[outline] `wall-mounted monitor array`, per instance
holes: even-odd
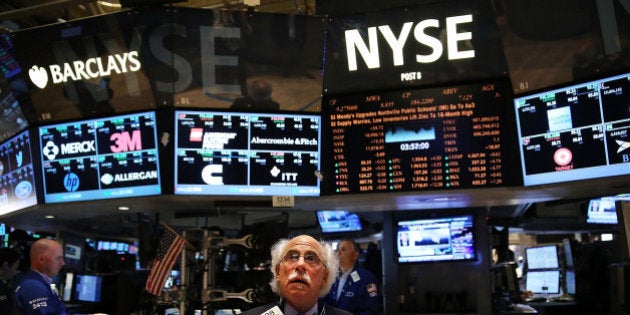
[[[322,233],[356,232],[362,230],[362,225],[359,216],[355,213],[347,211],[339,210],[324,210],[322,211],[317,211],[317,217],[319,225],[321,229]]]
[[[428,262],[453,261],[465,261],[476,260],[474,229],[474,219],[473,215],[455,215],[453,216],[445,216],[412,220],[401,220],[397,222],[396,239],[397,261],[401,263]]]
[[[324,147],[332,160],[329,167],[331,174],[326,181],[329,194],[392,192],[438,189],[455,189],[508,186],[518,184],[520,174],[507,164],[512,140],[510,129],[514,116],[511,110],[511,90],[509,84],[498,81],[493,82],[435,88],[333,96],[324,99],[323,111],[329,125],[325,139],[330,140]]]
[[[31,152],[31,138],[28,131],[24,131],[0,144],[0,215],[26,208],[37,204],[36,186]]]
[[[144,112],[124,115],[50,125],[39,127],[39,131],[45,203],[53,203],[114,198],[156,195],[161,194],[159,158],[157,146],[156,117],[155,112]]]
[[[628,107],[630,100],[630,74],[625,74],[551,89],[517,97],[514,101],[517,118],[517,125],[524,184],[525,186],[538,185],[630,174],[630,111]]]
[[[175,111],[175,147],[174,194],[190,195],[320,196],[320,181],[317,175],[320,169],[321,117],[317,114],[265,113],[254,113],[207,111]]]

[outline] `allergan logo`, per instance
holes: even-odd
[[[49,81],[49,73],[52,84],[64,83],[70,80],[76,81],[93,79],[108,76],[114,73],[119,74],[138,71],[141,67],[137,51],[132,51],[119,54],[110,55],[105,57],[91,58],[84,61],[79,60],[69,63],[63,63],[63,65],[50,65],[47,72],[47,68],[34,65],[29,69],[29,76],[34,85],[42,89],[46,87]]]

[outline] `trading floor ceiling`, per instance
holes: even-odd
[[[167,5],[171,3],[178,6],[200,8],[242,10],[255,10],[261,12],[313,14],[315,10],[315,0],[192,0],[188,1],[174,0],[3,0],[0,4],[0,22],[9,29],[22,29],[54,23],[114,12],[133,6],[140,6],[150,4],[162,4]]]
[[[327,196],[319,198],[297,198],[294,209],[283,209],[312,215],[313,210],[330,209],[345,209],[353,211],[363,211],[362,217],[375,221],[383,221],[378,215],[382,210],[412,210],[475,207],[488,208],[488,218],[511,220],[522,216],[532,204],[562,199],[571,201],[593,196],[626,192],[628,186],[627,177],[618,177],[586,182],[569,183],[564,185],[529,188],[525,187],[509,187],[494,189],[475,189],[460,191],[343,196]],[[220,198],[177,196],[159,196],[151,198],[132,198],[128,200],[108,200],[97,203],[81,203],[37,206],[27,211],[21,211],[2,219],[12,226],[27,226],[35,230],[44,230],[54,224],[43,218],[42,214],[53,213],[57,215],[55,225],[71,230],[100,230],[112,235],[127,235],[127,229],[135,230],[135,212],[161,213],[162,218],[181,222],[187,219],[216,221],[222,217],[229,221],[244,214],[252,214],[274,209],[268,205],[270,198]],[[0,24],[11,30],[17,30],[84,18],[123,10],[131,2],[139,3],[174,2],[172,5],[212,9],[249,10],[272,13],[317,14],[315,0],[193,0],[180,2],[176,0],[1,0],[0,5]],[[349,1],[342,5],[342,0],[318,0],[322,9],[327,5],[336,10],[351,9],[350,4],[359,1]],[[388,0],[383,2],[369,1],[361,7],[394,5],[402,0]],[[130,214],[122,214],[116,209],[121,205],[130,206],[132,210]],[[552,217],[553,228],[558,229],[558,221]],[[173,210],[166,213],[160,212],[164,208]],[[436,0],[414,0],[418,3]],[[545,211],[553,213],[549,206]],[[242,202],[237,206],[233,205],[238,201]],[[297,226],[304,225],[298,221]]]

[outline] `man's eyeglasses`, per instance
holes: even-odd
[[[318,267],[323,265],[320,259],[316,254],[312,253],[308,253],[301,255],[295,251],[289,251],[284,257],[282,261],[290,267],[296,265],[299,261],[300,257],[303,257],[305,263],[311,267]]]

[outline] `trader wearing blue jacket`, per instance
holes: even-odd
[[[21,276],[14,293],[14,301],[20,314],[29,315],[66,315],[67,313],[65,306],[60,296],[55,291],[52,286],[52,277],[56,276],[61,268],[65,265],[62,246],[58,242],[48,239],[40,239],[32,244],[30,252],[31,270]]]
[[[337,253],[339,257],[340,269],[340,274],[325,299],[326,304],[338,308],[348,311],[356,315],[369,315],[381,313],[381,295],[379,292],[379,281],[373,273],[357,264],[360,253],[360,248],[358,244],[352,240],[345,239],[339,242],[337,249]]]

